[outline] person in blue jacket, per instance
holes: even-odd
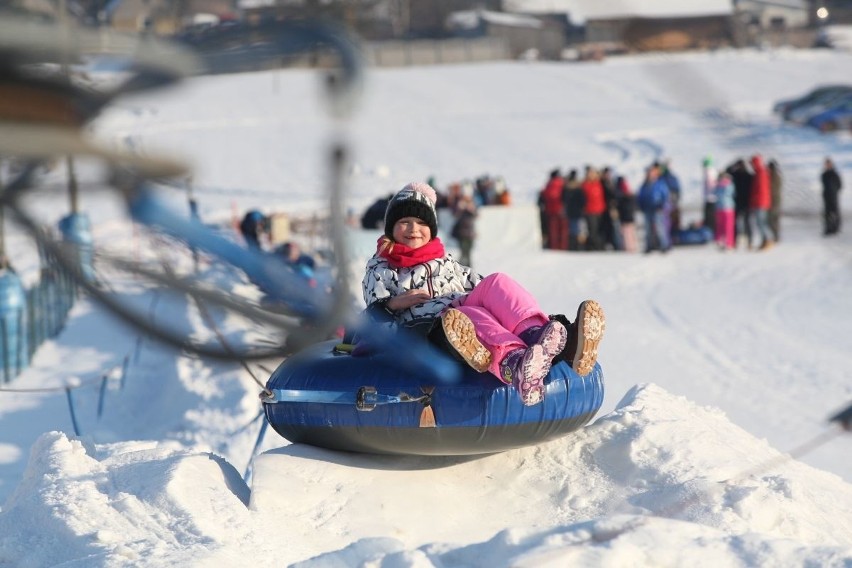
[[[668,233],[671,240],[675,240],[680,233],[681,221],[680,209],[681,187],[679,179],[674,173],[671,168],[671,162],[667,160],[659,165],[660,178],[666,185],[668,189],[669,201],[666,220]]]
[[[303,253],[299,245],[294,242],[287,242],[278,247],[276,252],[283,258],[284,262],[298,274],[310,280],[314,278],[316,263],[313,257],[307,254]]]
[[[671,248],[667,218],[670,198],[668,185],[660,177],[660,166],[655,163],[647,169],[645,179],[638,193],[638,204],[645,218],[645,225],[646,241],[645,254],[655,250],[666,252]]]

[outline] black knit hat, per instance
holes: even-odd
[[[393,239],[393,227],[398,220],[405,217],[415,217],[423,221],[429,226],[432,240],[436,237],[438,226],[435,206],[436,196],[435,190],[429,184],[416,182],[408,184],[395,195],[389,202],[385,214],[385,236]]]

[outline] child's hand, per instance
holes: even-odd
[[[393,311],[402,310],[431,299],[431,295],[427,290],[421,289],[416,289],[412,290],[409,290],[401,294],[390,299],[387,304],[387,307]]]

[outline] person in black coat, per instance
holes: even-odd
[[[371,204],[362,216],[361,221],[361,225],[363,229],[374,229],[383,227],[384,223],[384,217],[387,206],[393,194],[390,194],[386,197],[377,199],[373,204]]]
[[[752,237],[750,215],[750,198],[753,174],[748,169],[743,159],[739,159],[726,169],[726,173],[730,174],[734,185],[735,213],[735,239],[739,242],[740,238],[744,235],[749,249],[752,248]]]
[[[540,229],[543,246],[544,249],[550,249],[550,243],[548,227],[548,216],[546,212],[544,196],[544,189],[538,192],[537,203],[539,213]]]
[[[562,195],[563,206],[569,225],[569,235],[568,250],[575,251],[582,250],[585,248],[580,239],[586,203],[586,194],[583,190],[578,177],[578,173],[576,169],[571,169],[565,180],[565,188]]]
[[[250,249],[263,249],[260,241],[262,235],[268,231],[269,221],[265,215],[257,210],[250,210],[244,216],[239,226],[240,231]]]
[[[606,204],[606,210],[601,219],[601,232],[603,236],[604,245],[609,246],[614,250],[624,250],[621,232],[620,221],[617,208],[617,198],[616,181],[612,170],[609,166],[605,166],[601,171],[600,181],[604,191],[604,197]]]
[[[636,252],[638,248],[635,230],[635,214],[637,207],[637,202],[636,197],[631,191],[626,179],[622,176],[619,176],[616,181],[616,201],[617,213],[622,234],[623,251],[632,252]]]
[[[840,231],[841,221],[839,202],[839,193],[842,188],[842,182],[840,177],[834,166],[833,162],[830,158],[826,158],[824,164],[824,170],[821,176],[821,181],[823,189],[822,195],[824,206],[824,236],[834,235]]]
[[[773,239],[775,243],[780,242],[780,228],[783,178],[779,164],[775,159],[771,159],[768,164],[768,170],[770,178],[771,204],[769,214],[769,225],[773,235]]]

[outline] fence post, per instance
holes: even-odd
[[[26,340],[27,331],[25,325],[25,309],[18,310],[17,327],[17,341],[16,364],[16,375],[21,373],[29,361]],[[24,302],[25,300],[25,292],[24,294]]]
[[[88,216],[82,213],[72,213],[62,218],[59,222],[59,228],[63,236],[64,242],[72,244],[75,248],[75,259],[84,278],[88,281],[94,281],[95,277],[93,265],[93,242],[91,232],[91,225]]]
[[[76,436],[80,437],[80,429],[77,420],[74,406],[74,402],[72,393],[72,389],[70,386],[65,388],[69,409],[70,416],[73,428]]]
[[[27,329],[27,336],[28,340],[27,344],[28,348],[27,353],[29,359],[31,359],[34,353],[37,344],[35,339],[36,337],[37,321],[35,317],[35,299],[37,287],[34,287],[26,291],[27,299],[27,320],[28,324]]]
[[[44,282],[45,302],[44,306],[45,310],[45,319],[48,323],[45,332],[45,338],[54,337],[57,325],[57,320],[55,307],[57,302],[56,275],[55,271],[50,271],[42,275],[47,277]]]
[[[97,410],[97,416],[99,420],[102,416],[105,396],[106,392],[106,388],[109,378],[106,373],[102,378],[102,379],[99,391],[99,396]]]
[[[38,285],[38,316],[36,320],[36,325],[38,332],[37,345],[41,345],[47,336],[46,331],[48,324],[48,315],[45,310],[46,300],[46,285],[43,271],[42,278]]]
[[[4,373],[4,381],[8,382],[17,375],[12,374],[13,365],[12,356],[17,359],[15,367],[20,371],[21,367],[20,354],[25,346],[20,345],[24,337],[18,325],[22,322],[21,314],[26,308],[26,294],[19,278],[14,272],[5,268],[0,274],[0,323],[2,323],[2,349]]]
[[[4,374],[4,383],[7,383],[11,381],[9,361],[7,355],[9,349],[8,342],[7,326],[5,318],[0,318],[0,339],[2,339],[3,366]]]

